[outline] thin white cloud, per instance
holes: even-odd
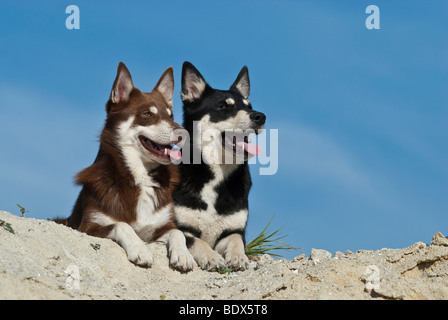
[[[289,179],[294,182],[309,185],[315,187],[329,187],[335,190],[335,194],[341,191],[353,195],[353,200],[357,199],[373,206],[387,210],[405,211],[406,203],[397,189],[397,184],[384,174],[372,168],[356,154],[356,150],[352,150],[338,142],[335,138],[326,133],[302,124],[292,125],[284,122],[279,129],[280,144],[279,165],[281,169],[282,179]]]
[[[312,128],[299,124],[294,126],[288,125],[282,125],[279,131],[281,149],[279,162],[281,167],[287,166],[289,170],[292,170],[302,177],[306,176],[328,180],[347,187],[359,189],[360,188],[365,189],[369,184],[369,179],[362,170],[359,169],[353,156],[346,150],[335,140],[329,136]]]

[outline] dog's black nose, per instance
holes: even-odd
[[[250,118],[255,124],[260,126],[264,124],[266,119],[266,117],[263,113],[255,111],[250,114]]]

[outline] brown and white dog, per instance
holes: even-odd
[[[184,234],[177,229],[174,223],[173,203],[171,193],[178,179],[177,170],[169,158],[180,159],[180,150],[170,147],[178,141],[171,141],[173,131],[181,127],[173,121],[172,100],[174,86],[173,69],[169,68],[164,72],[154,89],[147,94],[134,87],[130,73],[124,64],[119,63],[117,74],[106,108],[107,116],[100,138],[100,147],[97,157],[92,165],[77,174],[76,181],[82,188],[71,215],[68,219],[54,219],[56,221],[93,236],[110,238],[123,247],[130,261],[140,266],[151,266],[153,257],[145,242],[164,241],[167,245],[171,267],[182,270],[190,270],[196,265],[186,246]]]

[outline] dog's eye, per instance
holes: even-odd
[[[145,112],[144,115],[149,117],[153,115],[149,112]]]
[[[228,109],[230,107],[228,105],[224,104],[220,106],[219,109],[224,110]]]

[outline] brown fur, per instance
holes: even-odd
[[[148,126],[156,123],[162,119],[172,123],[173,127],[181,127],[173,122],[173,115],[168,115],[167,108],[172,109],[171,105],[157,89],[160,84],[160,80],[151,93],[144,93],[134,87],[130,93],[128,101],[113,102],[112,95],[106,105],[107,116],[104,127],[100,137],[100,145],[97,157],[93,164],[80,172],[76,176],[76,184],[81,185],[82,189],[74,206],[71,216],[66,219],[55,219],[55,221],[94,236],[106,237],[114,225],[102,226],[92,222],[88,212],[101,212],[117,222],[124,222],[130,224],[136,220],[136,208],[140,193],[140,187],[136,185],[133,177],[126,165],[117,143],[116,130],[118,124],[127,119],[131,115],[135,115],[134,125]],[[155,190],[158,205],[155,209],[162,208],[172,202],[171,193],[178,180],[177,168],[173,165],[158,165],[151,172],[153,179],[160,185]],[[172,220],[166,225],[154,231],[150,240],[155,240],[169,230],[175,228],[174,221],[174,215],[172,211]],[[143,114],[151,106],[158,107],[158,114],[149,117]],[[116,87],[120,71],[129,73],[124,65],[120,63],[113,89]],[[172,73],[172,68],[168,68],[164,74],[168,72]]]

